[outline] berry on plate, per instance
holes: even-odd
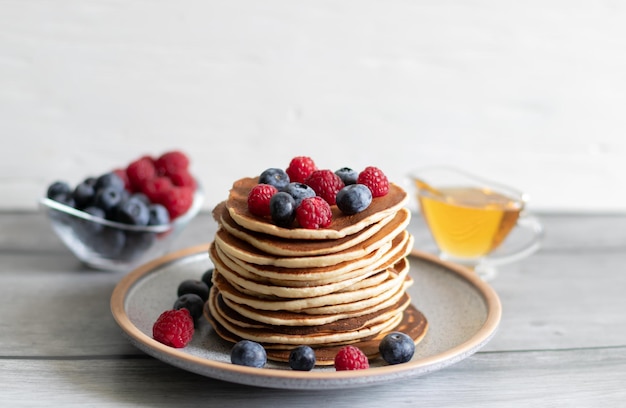
[[[259,184],[268,184],[273,186],[280,190],[284,188],[290,183],[290,179],[288,175],[284,170],[277,168],[270,168],[263,171],[259,177]]]
[[[343,167],[334,172],[341,178],[345,185],[347,185],[356,184],[358,176],[358,172],[348,167]]]
[[[338,207],[344,214],[351,215],[362,211],[368,208],[372,201],[372,194],[370,189],[366,186],[362,184],[349,184],[338,192],[336,198],[336,203]]]
[[[153,326],[153,338],[157,341],[168,346],[176,348],[182,348],[186,346],[192,338],[194,333],[194,322],[188,309],[183,308],[178,310],[167,310],[160,315]]]
[[[311,347],[306,345],[302,345],[297,347],[290,352],[289,359],[289,364],[291,369],[298,371],[309,371],[313,369],[316,363],[316,356],[314,351]]]
[[[209,294],[209,288],[207,284],[201,280],[191,279],[186,279],[180,283],[177,289],[177,294],[179,297],[185,294],[193,293],[201,297],[205,302],[208,298]]]
[[[201,297],[196,294],[192,293],[187,293],[178,297],[173,306],[174,310],[178,310],[183,308],[187,309],[194,320],[198,319],[202,314],[205,301]]]
[[[235,344],[231,350],[231,361],[233,364],[252,367],[261,368],[267,363],[267,355],[265,349],[261,344],[248,340],[241,340]]]
[[[272,196],[270,200],[270,214],[273,222],[277,225],[283,227],[290,227],[295,219],[296,211],[295,200],[291,195],[285,192],[278,192]]]
[[[274,186],[269,184],[258,184],[252,188],[248,195],[247,201],[248,209],[252,214],[259,216],[270,216],[270,201],[273,195],[277,193],[278,189]]]
[[[309,186],[303,183],[297,182],[291,182],[282,190],[291,195],[294,199],[296,203],[296,207],[298,207],[304,198],[312,197],[316,195],[315,191]]]
[[[379,351],[382,358],[388,363],[393,365],[403,363],[410,361],[413,356],[415,349],[415,344],[411,337],[404,333],[400,332],[393,332],[386,335],[379,344]]]
[[[340,349],[337,353],[334,359],[334,364],[336,371],[355,370],[365,369],[369,368],[369,362],[367,356],[357,347],[349,345]]]

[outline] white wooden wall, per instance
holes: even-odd
[[[259,173],[266,167],[284,167],[293,155],[309,155],[325,168],[379,166],[398,183],[411,168],[429,164],[453,164],[529,191],[536,210],[595,211],[626,211],[626,2],[615,0],[551,0],[509,1],[487,0],[207,0],[159,1],[137,0],[0,0],[0,209],[33,209],[49,182],[61,178],[75,183],[87,175],[101,173],[146,153],[156,154],[175,147],[190,153],[196,175],[208,190],[207,209],[223,199],[233,179]]]

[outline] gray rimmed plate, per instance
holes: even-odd
[[[435,256],[415,251],[410,255],[411,275],[415,281],[408,291],[414,304],[428,319],[430,329],[417,347],[413,359],[405,364],[387,365],[379,358],[366,370],[336,372],[332,367],[317,368],[309,372],[292,371],[287,364],[269,362],[263,369],[230,364],[230,344],[220,339],[205,320],[200,321],[193,339],[185,348],[177,349],[166,346],[152,339],[152,325],[163,311],[172,308],[179,283],[186,279],[199,279],[204,272],[212,266],[208,256],[208,243],[182,250],[162,257],[140,267],[124,277],[114,289],[111,300],[111,310],[116,321],[133,345],[151,356],[176,367],[212,378],[248,385],[284,389],[320,389],[361,387],[429,373],[449,366],[473,354],[487,343],[495,333],[501,317],[501,304],[495,291],[471,271],[463,267],[441,261]]]

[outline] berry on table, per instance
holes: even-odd
[[[297,208],[301,203],[304,198],[312,197],[316,195],[315,191],[309,186],[303,183],[297,182],[291,182],[282,190],[291,195],[294,199],[296,203]]]
[[[267,363],[267,355],[265,349],[261,344],[248,340],[241,340],[235,344],[231,350],[230,358],[233,364],[252,367],[261,368]]]
[[[357,183],[366,185],[371,191],[374,198],[383,196],[387,194],[389,190],[389,182],[385,174],[378,168],[373,166],[369,166],[359,173]]]
[[[400,332],[393,332],[386,335],[379,344],[379,351],[382,358],[388,363],[393,365],[403,363],[410,361],[413,356],[415,349],[415,344],[411,337],[404,333]]]
[[[185,294],[192,293],[197,295],[202,298],[203,302],[207,300],[209,295],[209,289],[208,285],[204,282],[200,280],[192,279],[186,279],[180,283],[177,289],[177,294],[179,297]]]
[[[349,345],[340,349],[335,356],[334,360],[334,364],[336,371],[355,370],[365,369],[369,368],[369,362],[367,356],[357,347]]]
[[[317,167],[314,162],[310,157],[304,156],[297,156],[291,160],[286,172],[289,177],[291,182],[295,182],[304,183],[313,171],[317,170]]]
[[[285,192],[278,192],[271,197],[269,206],[270,208],[270,214],[273,222],[280,227],[290,227],[295,219],[296,213],[295,201],[292,196]]]
[[[186,346],[192,338],[194,333],[194,322],[188,309],[183,308],[178,310],[167,310],[160,315],[153,326],[153,338],[157,341],[171,347],[178,348],[182,348]]]
[[[339,191],[336,197],[336,203],[338,208],[345,214],[352,215],[362,211],[369,207],[372,201],[372,194],[370,189],[366,186],[362,184],[352,184],[345,187]]]
[[[273,186],[280,190],[284,189],[290,182],[290,178],[287,173],[283,170],[278,168],[268,168],[261,173],[259,177],[259,184],[268,184]]]
[[[344,167],[335,171],[335,175],[336,174],[341,178],[345,185],[347,185],[356,184],[358,176],[358,172],[348,167]]]
[[[258,184],[252,188],[248,195],[247,201],[248,209],[252,214],[259,216],[270,216],[270,201],[273,195],[279,191],[275,186],[267,184]]]
[[[330,206],[326,200],[318,196],[304,198],[296,210],[296,219],[302,228],[313,229],[326,228],[332,223],[332,212]]]
[[[314,350],[309,346],[303,345],[297,347],[290,352],[289,359],[289,364],[291,369],[298,371],[309,371],[313,369],[316,363],[316,356]]]
[[[325,169],[323,170],[316,170],[306,179],[305,184],[309,185],[316,193],[319,196],[326,200],[330,205],[334,205],[336,202],[336,196],[339,190],[340,190],[345,186],[340,177],[330,170]]]

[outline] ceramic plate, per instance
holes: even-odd
[[[183,349],[170,348],[152,339],[152,325],[163,311],[171,309],[177,297],[177,284],[186,279],[199,279],[204,272],[212,266],[208,256],[208,245],[201,245],[170,254],[140,267],[124,277],[115,288],[111,300],[111,310],[117,323],[135,346],[146,353],[173,366],[212,378],[254,386],[287,389],[320,389],[361,387],[424,374],[447,367],[471,355],[487,343],[495,332],[501,317],[501,303],[493,289],[470,271],[457,265],[443,262],[429,254],[413,252],[409,259],[411,267],[410,273],[416,282],[408,289],[414,304],[428,319],[430,329],[417,347],[413,359],[405,364],[387,365],[379,358],[366,370],[336,372],[332,367],[317,368],[309,372],[292,371],[286,364],[268,362],[263,369],[239,366],[230,363],[230,344],[220,339],[204,319],[199,323],[192,341]]]

